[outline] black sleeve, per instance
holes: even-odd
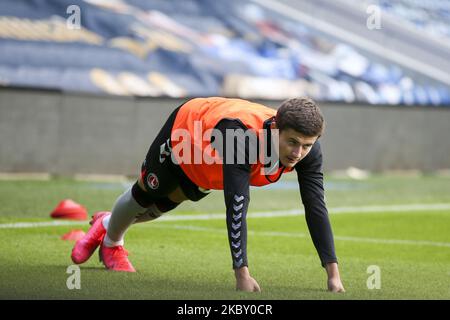
[[[239,268],[244,266],[248,266],[247,253],[247,230],[246,219],[247,211],[250,199],[249,191],[250,179],[250,171],[251,167],[249,163],[248,152],[250,146],[246,143],[244,139],[235,139],[234,148],[235,155],[233,163],[229,164],[225,161],[227,152],[225,146],[222,151],[223,153],[222,158],[224,159],[223,168],[223,177],[224,195],[226,207],[226,221],[233,268]],[[227,142],[225,130],[230,129],[243,133],[248,129],[238,120],[234,120],[224,119],[215,127],[222,132],[223,142],[224,147]],[[237,161],[237,152],[245,152],[245,156],[244,161]]]
[[[324,198],[323,176],[322,169],[322,154],[320,144],[317,140],[308,155],[298,163],[295,167],[297,174],[302,201],[305,209],[305,216],[312,240],[320,258],[323,267],[328,263],[333,262],[337,262],[335,251],[333,235]]]

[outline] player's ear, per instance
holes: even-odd
[[[270,128],[273,129],[277,129],[277,125],[275,119],[272,123],[271,121]]]

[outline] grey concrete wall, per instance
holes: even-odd
[[[136,98],[86,95],[24,90],[0,89],[0,172],[47,172],[55,174],[89,173],[102,174],[123,174],[136,175],[151,143],[169,114],[183,100],[162,98]],[[437,170],[450,168],[450,108],[418,107],[401,107],[329,104],[322,103],[321,107],[327,122],[327,128],[322,140],[326,170],[344,169],[350,166],[376,171],[399,169]],[[275,101],[258,101],[275,108],[280,103]]]

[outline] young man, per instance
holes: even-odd
[[[286,172],[296,170],[307,223],[313,242],[328,276],[328,290],[334,292],[345,292],[340,277],[335,253],[333,236],[324,199],[321,147],[318,139],[323,132],[324,121],[320,110],[312,100],[307,98],[289,99],[276,110],[246,100],[213,97],[192,99],[177,108],[170,116],[150,147],[137,182],[117,199],[111,213],[103,212],[95,214],[91,222],[92,226],[84,238],[77,242],[72,251],[72,259],[77,265],[86,261],[100,245],[100,256],[107,269],[118,271],[136,272],[129,260],[127,251],[123,248],[125,232],[132,224],[152,220],[173,209],[185,200],[197,201],[206,196],[211,189],[224,190],[228,236],[237,289],[244,291],[260,291],[259,283],[249,274],[247,258],[247,237],[246,216],[249,203],[249,187],[266,185],[275,182]]]

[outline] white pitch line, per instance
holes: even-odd
[[[373,206],[351,207],[342,207],[330,208],[328,209],[333,216],[333,214],[356,213],[365,213],[388,212],[403,212],[408,213],[411,211],[421,211],[426,210],[433,211],[450,210],[450,203],[435,203],[433,204],[409,204],[405,205],[403,204],[397,205]]]
[[[411,213],[415,211],[421,211],[425,210],[430,211],[441,211],[450,210],[450,203],[438,203],[434,204],[422,204],[400,205],[372,206],[350,207],[343,207],[327,208],[331,216],[338,214],[364,214],[389,212],[404,213]],[[87,225],[86,221],[47,221],[45,222],[25,222],[0,224],[0,229],[32,228],[58,226],[66,226]],[[186,215],[169,215],[161,217],[158,221],[181,221],[204,220],[225,220],[225,213],[214,213],[212,214]],[[268,218],[303,215],[305,211],[298,209],[294,209],[290,210],[265,211],[261,212],[251,212],[248,214],[248,218]]]
[[[87,225],[86,221],[49,221],[47,222],[28,222],[10,223],[0,224],[0,229],[8,229],[27,228],[50,227],[53,226],[62,226],[83,225]]]
[[[388,239],[376,238],[355,237],[341,236],[334,236],[334,239],[340,241],[348,241],[362,243],[388,244],[401,245],[427,246],[442,247],[446,247],[450,248],[450,243],[444,242],[438,242],[423,240]],[[162,229],[171,229],[196,231],[225,234],[225,229],[212,228],[184,225],[160,225],[162,224],[156,225],[156,224],[151,227]],[[251,235],[269,237],[278,237],[301,238],[308,238],[311,237],[307,234],[302,233],[284,232],[249,231],[248,230],[248,234]]]
[[[342,207],[328,208],[330,215],[341,214],[353,214],[387,212],[402,212],[409,213],[413,211],[424,211],[422,210],[437,211],[450,210],[450,203],[437,203],[435,204],[422,204],[400,205],[372,206],[350,207]],[[265,218],[289,216],[303,215],[304,211],[300,209],[293,209],[289,210],[264,211],[254,212],[248,212],[248,218]],[[169,215],[161,217],[161,220],[170,221],[193,220],[206,220],[225,219],[224,213],[216,213],[212,214],[193,215],[179,216],[171,216]]]

